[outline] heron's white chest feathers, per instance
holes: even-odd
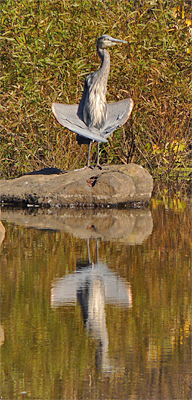
[[[107,107],[105,94],[106,90],[103,92],[98,86],[98,82],[92,81],[93,82],[88,81],[88,90],[85,103],[84,112],[84,120],[87,125],[95,127],[99,129],[104,125],[106,119],[107,113]]]

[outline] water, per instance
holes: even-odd
[[[190,399],[192,390],[191,367],[192,329],[191,232],[191,220],[190,209],[187,201],[171,201],[164,204],[154,199],[151,210],[60,210],[53,212],[49,210],[28,210],[22,211],[2,210],[0,231],[1,251],[1,320],[0,333],[1,355],[1,395],[3,399],[112,399],[150,400]]]

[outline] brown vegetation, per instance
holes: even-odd
[[[1,36],[2,50],[2,128],[0,149],[1,177],[15,177],[27,172],[44,167],[55,167],[65,169],[73,169],[85,165],[87,154],[85,145],[80,148],[76,142],[75,135],[59,125],[51,113],[51,102],[78,103],[81,98],[85,76],[98,68],[100,61],[96,52],[96,39],[104,33],[127,40],[128,45],[111,50],[111,70],[108,82],[108,102],[129,97],[133,98],[135,106],[131,117],[125,126],[110,137],[108,143],[101,146],[101,163],[128,163],[133,161],[147,168],[154,177],[165,182],[172,181],[179,177],[188,178],[190,171],[190,152],[191,132],[190,124],[191,102],[191,34],[190,4],[184,1],[124,1],[64,1],[10,0],[2,2],[2,32]]]

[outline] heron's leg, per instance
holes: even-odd
[[[98,145],[97,158],[97,165],[96,165],[99,169],[103,169],[102,168],[99,163],[99,141],[98,143],[97,147]]]
[[[97,167],[99,164],[99,142],[97,142]]]
[[[91,146],[92,142],[90,139],[89,146],[88,158],[88,162],[87,167],[90,167],[90,158]]]
[[[90,250],[89,243],[89,239],[87,239],[87,244],[88,256],[89,264],[91,264],[90,255]]]
[[[97,245],[97,264],[99,260],[99,249],[98,238],[96,243]]]

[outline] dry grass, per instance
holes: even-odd
[[[169,6],[166,1],[90,1],[32,0],[2,1],[2,25],[1,40],[2,76],[1,80],[2,88],[1,102],[2,116],[2,125],[0,151],[1,167],[1,176],[7,178],[14,177],[45,166],[72,169],[85,165],[87,156],[87,146],[79,147],[75,140],[75,135],[59,125],[51,113],[51,102],[76,103],[80,100],[86,75],[98,68],[100,61],[96,52],[96,39],[104,33],[127,40],[129,45],[111,49],[111,70],[108,83],[108,102],[132,96],[135,104],[131,118],[124,127],[115,133],[108,143],[101,146],[101,163],[121,163],[136,162],[147,168],[155,179],[172,183],[181,177],[188,179],[190,171],[191,119],[191,32],[190,5],[186,2],[170,1]]]

